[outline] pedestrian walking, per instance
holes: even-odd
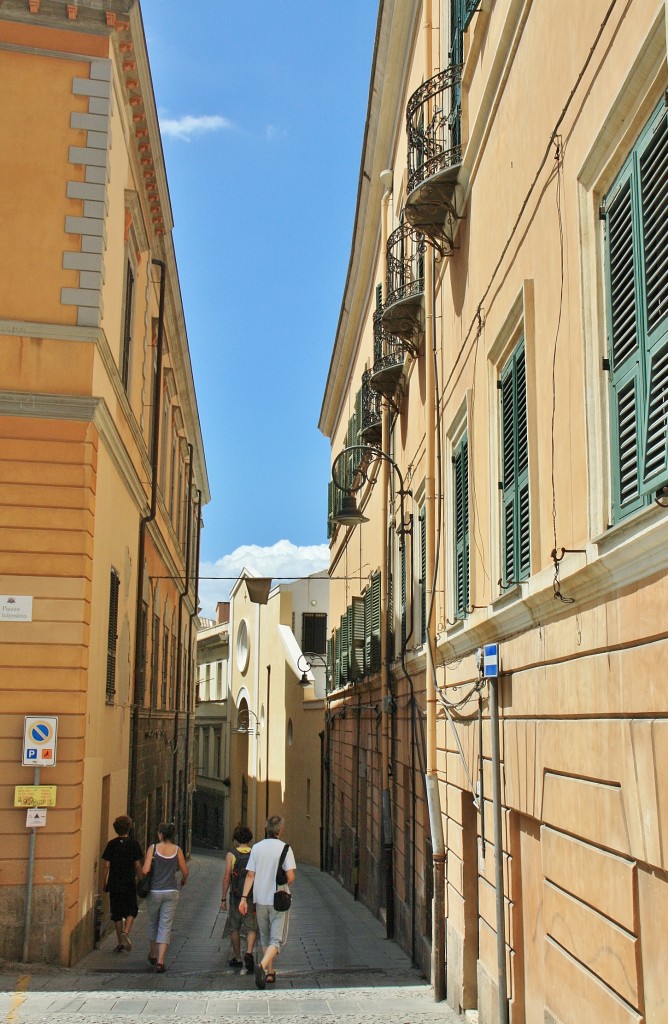
[[[180,886],[185,885],[188,877],[188,868],[182,850],[174,843],[175,827],[172,823],[161,823],[157,828],[158,842],[148,848],[142,871],[144,877],[151,873],[151,888],[147,898],[148,918],[149,962],[155,966],[157,973],[163,973],[165,969],[165,958],[170,939],[174,917],[179,899],[179,893],[176,881],[177,870],[181,873]]]
[[[293,850],[280,839],[284,829],[284,819],[277,814],[267,819],[265,830],[266,838],[252,847],[247,867],[247,873],[239,908],[242,915],[248,913],[248,898],[252,888],[263,953],[261,961],[255,965],[255,984],[260,989],[264,989],[267,983],[274,983],[277,977],[273,963],[288,938],[289,911],[276,910],[274,898],[277,891],[289,892],[289,886],[294,882],[296,866]]]
[[[255,967],[253,953],[258,931],[254,904],[249,893],[246,916],[242,916],[239,910],[239,906],[247,873],[247,867],[251,851],[252,832],[246,825],[240,824],[234,829],[233,838],[234,849],[228,852],[226,858],[226,868],[222,883],[221,909],[227,912],[227,918],[223,932],[223,938],[230,936],[233,952],[233,958],[227,962],[234,968],[241,968],[244,973],[253,972]],[[241,953],[241,931],[245,933],[246,949],[242,960]]]
[[[109,893],[110,915],[117,934],[117,944],[114,950],[119,953],[132,948],[130,936],[133,924],[138,912],[136,889],[136,882],[141,876],[143,853],[137,841],[130,838],[129,833],[133,827],[133,820],[128,815],[120,815],[112,824],[117,836],[108,842],[102,854],[105,866],[102,884],[104,891]]]

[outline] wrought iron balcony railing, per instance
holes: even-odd
[[[424,235],[405,222],[391,233],[387,242],[387,263],[386,300],[382,314],[382,326],[389,334],[402,339],[405,348],[413,352],[417,351],[417,341],[422,322],[422,311],[424,292],[424,261],[426,246]]]
[[[421,85],[409,100],[406,113],[408,146],[408,196],[405,213],[407,220],[417,229],[426,234],[446,253],[452,249],[453,225],[457,218],[455,203],[455,188],[462,157],[461,118],[461,65],[451,65]]]
[[[383,326],[383,306],[375,310],[373,319],[374,341],[374,362],[369,377],[369,387],[379,396],[381,395],[391,401],[397,389],[402,374],[405,355],[405,343],[399,338],[391,334]]]
[[[366,370],[362,375],[361,414],[361,424],[359,436],[362,443],[375,445],[380,443],[382,439],[382,417],[381,394],[372,388],[371,381],[373,370]]]

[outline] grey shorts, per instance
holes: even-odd
[[[288,934],[290,911],[284,912],[278,912],[270,905],[255,904],[255,908],[262,947],[266,950],[269,945],[273,945],[279,952],[287,940]]]

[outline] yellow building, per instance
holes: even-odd
[[[280,584],[270,589],[271,580],[259,578],[249,570],[244,570],[232,589],[230,604],[230,654],[229,658],[230,792],[229,829],[233,830],[240,822],[248,825],[256,840],[264,838],[264,824],[269,815],[280,814],[286,818],[285,840],[293,847],[298,862],[321,866],[321,789],[324,754],[324,729],[325,665],[329,580],[322,572],[292,583]]]
[[[230,602],[218,602],[216,609],[216,620],[203,620],[200,616],[200,628],[197,634],[198,691],[196,697],[194,760],[196,767],[196,783],[192,805],[192,840],[194,845],[218,848],[222,848],[229,837],[229,812],[230,774],[229,757],[230,731],[228,714],[229,628]]]
[[[480,1022],[659,1024],[668,1014],[668,985],[663,938],[668,922],[665,743],[667,694],[661,667],[666,647],[665,607],[668,594],[668,369],[668,141],[665,1],[592,0],[585,4],[499,0],[385,0],[380,6],[350,262],[319,424],[332,443],[330,645],[333,687],[328,697],[328,776],[324,827],[327,867],[379,914],[455,1008],[477,1008]]]
[[[0,8],[0,78],[4,86],[0,135],[0,444],[1,588],[4,606],[21,610],[19,619],[9,611],[0,618],[0,818],[3,843],[0,865],[0,956],[73,963],[94,944],[101,854],[116,816],[128,812],[135,817],[137,838],[144,845],[161,817],[175,818],[181,842],[187,845],[194,690],[194,617],[197,611],[197,560],[201,507],[208,499],[208,486],[171,232],[172,222],[159,130],[139,6],[131,0],[69,4],[40,0],[7,0]],[[30,831],[25,808],[14,807],[15,786],[33,784],[35,757],[23,764],[24,716],[57,718],[56,764],[51,767],[45,744],[35,746],[40,785],[56,786],[56,806],[47,810],[46,825]],[[28,867],[34,835],[34,868]]]

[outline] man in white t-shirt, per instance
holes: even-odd
[[[284,828],[284,820],[280,815],[268,817],[265,829],[267,838],[255,844],[251,850],[243,892],[238,909],[243,916],[247,913],[247,897],[252,889],[263,953],[262,960],[255,965],[255,980],[257,988],[264,989],[267,983],[274,983],[277,976],[272,963],[287,939],[289,920],[289,911],[283,912],[276,911],[273,906],[274,894],[278,889],[289,890],[288,886],[294,882],[296,866],[293,850],[289,846],[282,865],[288,883],[278,885],[276,878],[278,866],[285,844],[280,838]]]

